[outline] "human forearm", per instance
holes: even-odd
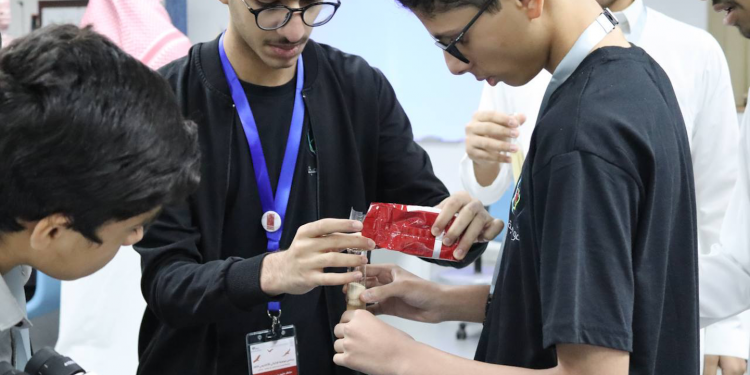
[[[246,259],[233,258],[208,262],[201,264],[185,260],[171,260],[150,264],[144,268],[141,285],[144,297],[154,314],[172,327],[191,327],[209,324],[221,319],[228,313],[239,308],[247,311],[269,301],[269,297],[260,290],[257,273],[262,256]]]
[[[485,375],[626,375],[629,370],[629,353],[600,347],[572,344],[562,344],[558,346],[558,366],[548,369],[537,370],[491,364],[462,358],[439,350],[422,343],[412,341],[407,344],[407,350],[403,350],[393,375],[445,375],[462,374]]]
[[[455,321],[474,322],[479,323],[483,322],[485,315],[485,309],[490,289],[488,285],[484,285],[478,286],[475,285],[471,286],[441,286],[440,301],[441,321]]]
[[[393,375],[450,375],[461,374],[484,375],[557,375],[556,369],[540,370],[533,370],[507,366],[495,365],[459,357],[439,350],[424,343],[414,342],[404,356],[405,357],[397,367],[397,372]]]

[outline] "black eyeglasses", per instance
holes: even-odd
[[[470,62],[457,48],[456,44],[459,43],[471,27],[479,18],[489,7],[495,0],[489,0],[481,7],[479,11],[474,17],[464,28],[457,37],[447,44],[445,44],[440,41],[436,39],[435,44],[440,48],[447,52],[452,56],[466,64],[469,64]]]
[[[321,26],[329,22],[333,17],[341,4],[340,1],[334,2],[316,2],[300,8],[292,8],[282,5],[269,6],[258,9],[253,9],[247,4],[246,0],[242,0],[245,5],[251,13],[255,16],[257,25],[260,29],[268,31],[276,30],[281,28],[288,24],[295,12],[301,13],[303,22],[308,26],[313,27]]]

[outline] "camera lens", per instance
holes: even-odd
[[[85,372],[76,362],[69,358],[61,355],[49,348],[43,348],[35,353],[25,367],[25,371],[30,375],[65,375],[84,374]]]

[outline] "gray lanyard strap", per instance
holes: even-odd
[[[584,32],[579,38],[572,48],[558,66],[553,74],[551,81],[545,93],[540,112],[541,115],[545,110],[551,96],[573,73],[580,65],[590,53],[619,23],[612,13],[607,8],[602,13]]]
[[[31,355],[29,332],[27,324],[10,328],[12,346],[12,355],[16,369],[23,370]],[[27,279],[23,273],[23,267],[19,266],[12,269],[4,278],[10,291],[25,315],[25,299],[24,285]]]
[[[10,329],[11,336],[11,340],[13,347],[13,356],[15,368],[18,370],[23,370],[31,356],[30,341],[29,332],[28,328],[22,328],[14,327]]]

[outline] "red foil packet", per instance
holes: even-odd
[[[392,250],[420,257],[452,261],[458,261],[452,256],[460,239],[450,246],[443,245],[443,234],[436,237],[432,235],[431,230],[441,211],[437,208],[405,205],[400,204],[372,203],[363,223],[362,236],[373,240],[378,248]],[[446,227],[446,231],[450,228],[454,221],[455,216]]]

